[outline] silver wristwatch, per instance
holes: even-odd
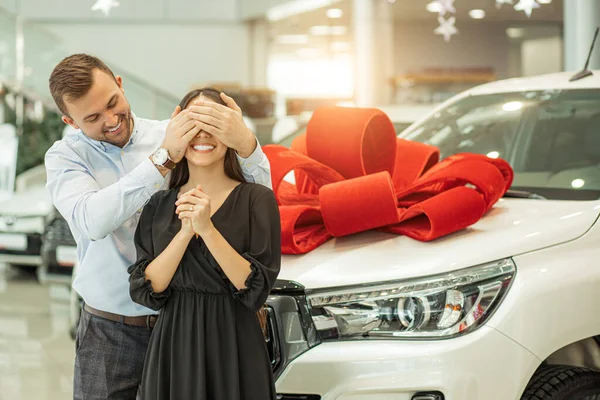
[[[160,147],[151,155],[151,159],[154,164],[160,167],[163,167],[172,170],[175,168],[176,164],[170,157],[167,149]]]

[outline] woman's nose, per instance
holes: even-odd
[[[204,138],[209,138],[213,136],[209,133],[203,130],[202,130],[198,133],[197,137]]]

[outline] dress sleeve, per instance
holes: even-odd
[[[281,231],[279,210],[273,191],[263,191],[256,198],[251,206],[250,217],[250,245],[248,251],[240,255],[250,262],[251,272],[245,283],[245,288],[241,290],[234,290],[234,296],[247,307],[254,311],[258,311],[264,304],[279,274],[281,262]]]
[[[158,310],[162,308],[168,299],[170,294],[169,288],[160,293],[154,292],[150,280],[146,280],[145,270],[150,263],[155,259],[152,227],[156,209],[156,202],[154,196],[143,209],[134,237],[134,241],[137,253],[137,261],[128,268],[130,287],[130,295],[133,301],[154,310]]]

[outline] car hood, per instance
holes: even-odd
[[[24,191],[15,193],[10,199],[0,202],[0,215],[19,216],[17,217],[30,216],[45,216],[51,213],[53,209],[53,206],[47,189],[43,186],[36,186]]]
[[[540,249],[573,240],[582,235],[594,224],[600,211],[600,202],[534,200],[530,199],[502,199],[480,221],[466,229],[430,242],[422,242],[406,237],[370,231],[342,238],[333,239],[309,253],[302,255],[283,255],[279,278],[298,282],[308,289],[324,288],[404,279],[448,272]]]

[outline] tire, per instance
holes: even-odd
[[[37,269],[40,267],[35,266],[18,264],[14,264],[10,263],[12,264],[8,264],[10,270],[15,274],[21,278],[25,279],[29,279],[34,278],[37,282]]]
[[[600,400],[600,373],[592,370],[568,366],[552,365],[540,367],[534,375],[528,385],[520,400]]]

